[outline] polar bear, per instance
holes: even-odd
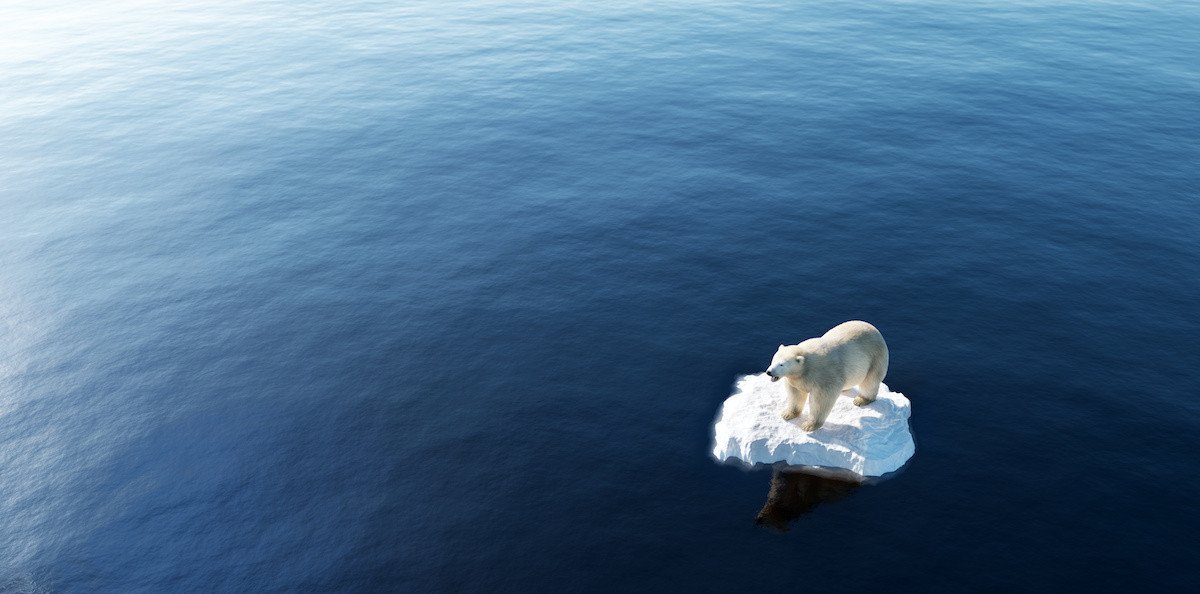
[[[887,347],[880,332],[871,324],[861,321],[849,321],[836,326],[818,338],[812,338],[795,345],[780,345],[766,373],[774,381],[785,378],[788,398],[782,417],[789,421],[801,415],[807,399],[811,417],[800,426],[804,431],[810,432],[820,428],[828,416],[839,394],[850,396],[854,387],[859,388],[853,404],[863,407],[875,400],[888,367],[889,356]]]

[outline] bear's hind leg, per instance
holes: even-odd
[[[862,384],[858,384],[858,397],[854,398],[854,406],[859,407],[864,407],[872,402],[880,395],[880,383],[883,382],[883,374],[874,370],[870,370],[866,375]]]
[[[814,431],[822,426],[831,412],[838,394],[835,390],[829,392],[813,392],[809,397],[810,418],[801,425],[801,429],[807,432]]]
[[[888,354],[885,348],[882,355],[873,362],[863,380],[859,385],[860,395],[854,399],[855,406],[865,406],[875,401],[877,397],[882,381],[887,372],[889,360]]]
[[[868,405],[876,400],[880,387],[880,380],[871,381],[868,377],[859,388],[859,393],[854,399],[854,404],[860,407]]]

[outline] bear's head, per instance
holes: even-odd
[[[804,364],[804,358],[799,347],[795,345],[790,346],[780,345],[773,359],[771,364],[765,373],[771,377],[771,381],[776,381],[783,377],[798,377],[802,375]]]

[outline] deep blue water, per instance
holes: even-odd
[[[1200,2],[711,1],[233,2],[12,3],[0,9],[0,591],[672,591],[974,589],[1114,590],[1194,587],[1200,461]],[[711,420],[739,374],[762,371],[778,343],[800,341],[852,317],[874,322],[891,345],[889,385],[911,397],[918,454],[895,479],[852,490],[802,480],[787,533],[754,524],[772,486],[771,472],[717,465],[709,456]]]

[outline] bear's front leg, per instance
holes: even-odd
[[[807,392],[802,390],[791,384],[790,380],[786,382],[787,402],[782,417],[784,420],[789,421],[798,417],[801,415],[808,395]]]
[[[807,432],[815,431],[821,427],[831,412],[835,401],[839,393],[836,391],[818,391],[812,393],[809,398],[810,412],[811,417],[801,425],[801,429]]]

